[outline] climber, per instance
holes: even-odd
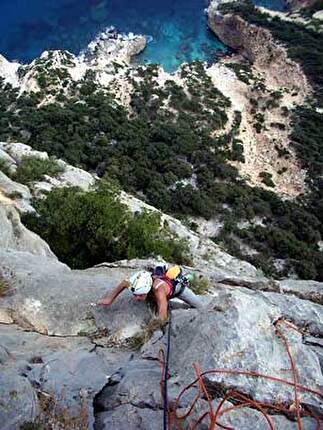
[[[135,301],[145,301],[154,309],[156,309],[158,318],[162,321],[166,321],[168,316],[168,301],[173,298],[177,297],[185,302],[192,307],[197,308],[203,307],[202,300],[188,287],[193,278],[193,274],[183,276],[182,269],[178,266],[173,266],[168,270],[163,266],[157,266],[153,273],[143,270],[137,272],[128,279],[123,280],[111,293],[105,296],[97,302],[97,305],[110,306],[120,293],[126,289],[132,293]]]

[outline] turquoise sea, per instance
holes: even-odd
[[[147,62],[161,63],[167,71],[173,71],[183,62],[187,62],[195,60],[215,61],[218,56],[226,52],[226,48],[213,34],[207,27],[206,18],[203,12],[210,0],[0,0],[0,53],[10,60],[18,60],[22,62],[28,62],[38,56],[43,51],[49,49],[66,49],[76,54],[81,50],[101,31],[111,25],[115,26],[118,32],[143,34],[148,36],[151,41],[143,53],[139,56],[138,61]],[[279,10],[283,9],[285,3],[281,0],[257,0],[257,4]]]

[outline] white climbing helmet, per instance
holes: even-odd
[[[150,290],[151,290],[153,281],[152,282],[152,277],[150,273],[146,271],[139,271],[132,275],[129,279],[129,285],[128,289],[135,295],[147,294]]]

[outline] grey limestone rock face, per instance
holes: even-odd
[[[163,404],[160,391],[160,387],[161,371],[159,363],[155,361],[139,360],[134,360],[129,362],[125,368],[120,368],[117,373],[112,376],[105,387],[96,398],[95,403],[95,407],[97,411],[95,425],[95,430],[127,429],[131,430],[154,429],[161,429],[163,413],[162,408]]]
[[[218,418],[217,422],[230,428],[242,430],[263,430],[269,428],[269,422],[261,412],[255,409],[245,407],[228,411]],[[281,430],[296,430],[299,428],[297,423],[288,419],[285,416],[269,415],[269,419],[274,429]],[[199,400],[193,414],[190,417],[187,421],[187,424],[193,426],[202,414],[210,410],[207,401]],[[302,427],[307,430],[317,430],[317,423],[314,419],[308,418],[302,418]],[[207,416],[198,427],[199,430],[208,430],[209,420]],[[226,401],[223,405],[222,410],[231,409],[234,405],[233,403]],[[212,402],[213,411],[216,411],[220,403],[217,399]]]
[[[306,319],[308,330],[312,327],[316,334],[323,315],[321,306],[289,296],[281,301],[278,293],[259,293],[237,287],[219,287],[218,293],[203,313],[192,310],[185,311],[181,310],[173,312],[171,366],[174,376],[187,383],[194,380],[193,363],[197,363],[202,371],[208,369],[229,369],[245,371],[251,371],[284,379],[292,380],[291,367],[285,346],[277,333],[274,324],[281,319],[290,320],[304,328],[301,323]],[[265,379],[227,373],[217,373],[205,375],[208,386],[215,397],[220,397],[227,389],[235,389],[258,401],[272,403],[292,405],[294,396],[292,387]],[[323,377],[318,355],[305,343],[302,334],[281,323],[280,327],[290,347],[292,354],[295,358],[299,384],[321,392],[323,388]],[[302,404],[309,409],[323,414],[323,398],[302,391],[299,395]],[[152,344],[146,344],[142,351],[145,358],[156,359],[160,347],[166,341],[162,339]],[[296,318],[301,314],[301,318]]]
[[[0,170],[0,189],[5,195],[9,195],[13,193],[19,193],[23,199],[28,200],[32,199],[31,198],[31,194],[27,186],[24,185],[16,182],[12,180],[2,172]]]
[[[95,177],[84,170],[70,165],[62,160],[57,160],[58,165],[61,167],[62,171],[57,177],[52,177],[45,175],[44,180],[33,182],[30,186],[34,195],[41,196],[46,192],[50,191],[54,187],[77,186],[86,191],[87,191],[95,184]],[[0,142],[0,158],[2,153],[4,158],[18,166],[23,157],[35,157],[44,160],[49,158],[47,152],[43,152],[32,149],[29,145],[18,143],[10,143]],[[27,186],[12,181],[0,172],[0,189],[2,188],[6,193],[16,191],[22,194],[22,198],[26,201],[29,201],[31,197],[31,193]]]
[[[19,164],[23,157],[28,156],[34,156],[41,159],[48,159],[48,155],[46,152],[42,152],[34,150],[28,145],[21,143],[14,143],[0,142],[0,148],[8,154],[11,158],[15,160],[15,162]]]
[[[0,250],[11,250],[11,252],[18,251],[25,251],[32,254],[42,256],[51,259],[56,259],[46,242],[42,240],[39,236],[30,231],[24,227],[20,220],[20,216],[13,206],[9,205],[4,205],[0,203]]]
[[[102,412],[98,414],[94,429],[97,430],[160,430],[162,427],[162,411],[156,411],[148,409],[144,409],[135,407],[130,404],[121,405],[111,412]]]
[[[136,359],[128,363],[108,379],[107,384],[95,399],[96,418],[94,428],[102,430],[113,429],[127,429],[131,430],[151,428],[162,428],[162,399],[160,393],[160,380],[161,372],[156,358],[161,347],[165,346],[165,339],[160,333],[151,339],[150,343],[154,345],[149,353],[145,347],[141,350],[145,360]],[[193,327],[202,321],[196,311],[180,311],[174,313],[170,370],[171,376],[168,382],[168,398],[171,406],[184,386],[195,379],[192,368],[189,378],[185,366],[190,364],[192,359],[204,357],[204,361],[209,360],[210,366],[214,365],[213,361],[214,344],[206,341],[197,345]],[[220,424],[241,430],[267,429],[268,423],[263,414],[259,411],[247,407],[233,410],[223,415],[219,420]],[[251,390],[252,382],[241,376],[235,382],[230,378],[222,383],[206,378],[208,388],[215,399],[212,403],[214,411],[219,405],[219,398],[227,390],[235,388],[253,398],[257,397],[258,386]],[[237,355],[235,363],[239,366],[243,365],[255,371],[257,367],[255,360],[256,352],[253,358],[251,342],[246,338],[249,354],[244,354],[245,360],[239,352],[232,351],[231,355],[233,359]],[[209,409],[206,401],[200,399],[189,418],[182,423],[183,428],[191,428],[202,414],[206,413]],[[273,415],[269,417],[275,429],[298,430],[297,422],[292,421],[281,415]],[[183,397],[179,403],[178,414],[182,415],[189,407],[196,393],[196,387],[193,392]],[[283,352],[279,350],[280,346],[276,345],[276,359],[272,354],[270,358],[283,367],[283,372],[289,373]],[[285,395],[284,390],[272,391],[272,387],[265,382],[264,390],[268,390],[265,396],[267,402],[273,402],[275,395]],[[318,423],[312,418],[302,418],[303,429],[312,430],[317,429]],[[213,320],[208,315],[210,336],[216,338],[216,327]],[[207,417],[197,428],[201,430],[207,430],[209,426]],[[230,367],[230,355],[218,367]],[[228,343],[237,341],[233,336],[228,336]],[[234,403],[226,402],[223,408],[232,407]],[[257,343],[258,332],[252,340]],[[178,328],[186,326],[186,333]],[[184,348],[177,349],[180,344],[185,344]],[[150,427],[148,425],[149,419],[153,420]],[[292,394],[289,399],[291,405],[293,399]],[[221,346],[224,353],[225,347],[222,342]],[[241,342],[243,338],[244,333],[241,333]],[[285,404],[283,400],[280,396],[280,401]],[[203,325],[199,334],[203,332]],[[295,357],[299,357],[298,351]],[[268,367],[268,356],[266,362]]]
[[[254,291],[272,292],[295,296],[301,299],[310,301],[314,303],[323,304],[323,283],[309,280],[301,280],[287,279],[279,281],[271,280],[264,278],[254,278],[242,276],[240,277],[223,277],[215,272],[213,276],[211,273],[211,278],[213,281],[220,282],[227,285],[233,285],[245,287]]]
[[[321,305],[305,300],[300,299],[291,295],[285,295],[276,293],[264,292],[263,295],[268,301],[269,307],[278,308],[281,316],[291,321],[299,327],[304,329],[304,331],[316,336],[322,337],[323,333],[323,309]]]
[[[318,303],[322,305],[323,303],[323,282],[297,280],[287,279],[279,282],[279,284],[282,292],[295,295],[302,299],[309,300]]]
[[[14,159],[3,149],[2,148],[4,144],[3,142],[0,142],[0,159],[5,161],[8,165],[11,168],[15,169],[15,165],[16,163]]]
[[[57,164],[62,168],[62,172],[55,177],[52,177],[48,175],[44,175],[43,181],[39,181],[32,184],[32,190],[35,197],[42,197],[46,192],[50,192],[53,188],[72,187],[78,187],[85,191],[89,191],[95,183],[95,179],[93,175],[79,168],[74,167],[68,164],[61,160],[57,160]]]
[[[63,405],[75,410],[81,399],[87,401],[90,420],[95,418],[94,429],[131,429],[160,428],[162,421],[162,400],[160,394],[160,366],[156,360],[160,347],[165,347],[165,335],[159,330],[132,360],[129,352],[121,350],[117,352],[108,348],[97,347],[86,338],[78,337],[62,339],[31,333],[14,332],[12,328],[0,326],[0,359],[3,366],[10,370],[14,351],[21,357],[16,367],[17,373],[24,374],[34,388],[56,393]],[[236,286],[219,285],[213,292],[214,297],[204,311],[190,310],[173,310],[172,317],[171,360],[170,364],[169,397],[171,402],[186,384],[195,378],[191,364],[196,361],[202,370],[212,368],[245,369],[291,380],[290,365],[283,344],[275,332],[274,322],[283,317],[304,328],[302,322],[307,324],[306,328],[316,336],[321,334],[322,310],[320,305],[290,295],[286,296],[273,292],[260,292]],[[53,267],[45,267],[38,274],[39,285],[36,276],[20,290],[17,296],[8,297],[5,301],[29,296],[43,302],[50,319],[36,315],[55,333],[72,332],[85,314],[86,305],[83,309],[80,301],[88,303],[119,280],[127,276],[134,268],[100,267],[74,273],[66,267],[59,269],[59,262],[52,261]],[[281,402],[290,406],[293,401],[293,391],[290,387],[239,375],[207,375],[206,380],[215,400],[228,389],[233,388],[257,400],[268,402]],[[94,309],[93,328],[109,327],[121,336],[133,336],[132,327],[137,324],[139,329],[148,316],[146,308],[133,303],[125,292],[110,309]],[[314,348],[305,341],[300,333],[282,327],[296,361],[299,383],[320,391],[323,385],[319,354],[316,349],[322,350],[318,339]],[[223,422],[241,429],[265,428],[263,418],[259,412],[243,409],[226,416]],[[322,413],[322,402],[315,396],[300,392],[300,400],[303,406],[318,413]],[[278,428],[297,430],[296,424],[279,415],[272,420]],[[50,273],[66,283],[64,289],[71,288],[69,292],[60,295],[59,290],[65,284],[59,284],[56,291]],[[21,273],[25,275],[28,267],[34,274],[33,259],[40,258],[33,255],[24,268],[18,260]],[[57,313],[50,307],[49,290],[56,293],[51,297],[57,308]],[[305,420],[304,424],[310,429],[315,428],[312,420]],[[77,281],[77,285],[67,281],[73,275]],[[26,316],[17,305],[17,313]],[[48,283],[44,287],[44,275]],[[69,307],[62,304],[65,299]],[[62,399],[62,389],[66,394]]]
[[[43,392],[49,393],[64,409],[68,410],[71,416],[77,416],[82,408],[87,410],[88,422],[89,428],[93,427],[94,419],[93,400],[95,396],[104,386],[111,373],[128,357],[128,353],[110,351],[104,352],[95,349],[89,341],[86,339],[78,345],[72,345],[69,350],[63,349],[56,352],[47,351],[43,351],[42,356],[43,363],[33,364],[32,369],[26,374],[32,384]]]
[[[161,370],[158,361],[134,360],[126,364],[127,366],[118,370],[107,382],[106,386],[96,398],[96,406],[102,410],[113,410],[123,404],[128,403],[140,408],[147,408],[153,410],[157,410],[162,408],[162,402],[160,392],[160,388]]]
[[[116,350],[108,350],[96,349],[92,342],[86,338],[58,338],[45,336],[35,333],[27,333],[14,326],[0,326],[0,341],[2,349],[6,354],[1,361],[0,368],[0,392],[1,406],[5,403],[5,407],[0,407],[0,413],[1,423],[5,423],[5,427],[0,427],[9,430],[16,430],[20,424],[32,421],[40,414],[37,397],[38,392],[52,399],[58,409],[67,410],[70,416],[77,416],[80,412],[81,408],[86,409],[89,429],[93,427],[94,418],[93,403],[93,398],[105,385],[110,375],[116,372],[121,364],[129,360],[129,353]]]
[[[129,351],[129,339],[141,332],[152,316],[144,303],[135,303],[127,291],[123,292],[110,308],[93,306],[95,302],[136,270],[156,266],[157,260],[135,260],[104,264],[87,270],[73,270],[57,260],[46,243],[22,226],[18,213],[11,204],[0,203],[0,274],[9,284],[8,294],[0,299],[0,402],[6,406],[5,411],[0,410],[0,418],[8,430],[16,430],[21,423],[34,420],[40,412],[37,396],[40,392],[54,397],[58,405],[77,415],[82,407],[86,407],[89,429],[116,430],[158,429],[162,428],[163,406],[160,390],[161,369],[157,360],[160,348],[166,346],[166,335],[160,330],[156,331],[150,340],[143,345],[140,351]],[[295,359],[299,384],[322,392],[323,335],[322,284],[309,281],[272,281],[260,276],[253,267],[234,258],[195,235],[178,222],[165,216],[172,225],[175,232],[188,239],[195,256],[196,271],[209,282],[209,293],[203,297],[206,306],[202,311],[175,308],[172,312],[172,325],[169,398],[172,403],[183,387],[195,378],[191,363],[196,362],[202,370],[213,368],[248,370],[289,380],[292,379],[289,359],[281,338],[277,334],[277,321],[286,320],[294,324],[299,332],[282,323],[281,327]],[[233,388],[258,401],[292,406],[294,399],[293,387],[243,375],[220,374],[206,374],[205,379],[216,407],[223,393]],[[257,411],[247,408],[233,411],[221,418],[225,425],[245,430],[263,429],[266,424],[262,415]],[[300,391],[299,395],[301,406],[323,417],[322,397]],[[283,416],[273,416],[272,421],[277,428],[296,430],[298,425]],[[302,422],[305,430],[317,428],[315,421],[306,418]],[[203,412],[207,402],[201,400],[196,414]],[[208,263],[201,258],[207,250],[212,256]],[[180,403],[180,409],[187,408],[188,399]]]
[[[34,421],[39,412],[37,396],[30,383],[27,379],[21,376],[14,370],[6,371],[2,365],[0,365],[0,421],[2,430],[14,430],[18,429],[20,425],[26,422]]]
[[[130,268],[121,270],[117,267],[113,268],[100,268],[87,271],[72,271],[64,264],[59,262],[46,243],[41,238],[24,227],[21,222],[17,211],[10,205],[0,204],[0,273],[6,280],[10,286],[9,292],[0,302],[0,322],[5,323],[15,322],[26,329],[36,331],[40,333],[61,336],[72,336],[93,333],[99,330],[107,330],[109,334],[114,334],[118,337],[130,337],[141,329],[141,325],[151,317],[144,303],[135,305],[130,294],[125,292],[115,304],[109,309],[92,306],[98,299],[111,290],[123,279],[134,271]]]
[[[135,304],[130,294],[126,291],[113,305],[110,309],[92,306],[98,299],[116,286],[127,275],[122,273],[117,268],[97,273],[84,271],[72,271],[65,265],[53,259],[22,252],[12,252],[0,251],[0,267],[4,273],[10,285],[11,293],[2,299],[0,305],[2,313],[6,312],[14,321],[25,328],[34,330],[40,333],[59,336],[71,336],[93,334],[99,329],[105,329],[110,334],[119,333],[120,337],[125,337],[128,330],[132,336],[134,327],[139,330],[142,323],[149,319],[149,313],[145,304]],[[128,275],[132,272],[127,270]]]

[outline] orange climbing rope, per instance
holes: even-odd
[[[197,364],[193,362],[193,367],[197,377],[192,382],[182,389],[173,403],[173,407],[168,410],[168,429],[183,430],[182,422],[190,417],[198,400],[202,398],[207,400],[209,410],[205,412],[190,426],[190,430],[197,430],[199,425],[208,417],[208,430],[214,430],[218,428],[226,430],[235,430],[234,428],[225,425],[219,422],[221,416],[234,410],[246,407],[250,407],[257,410],[263,415],[270,430],[275,430],[274,424],[270,415],[270,411],[278,412],[291,418],[295,418],[297,422],[298,430],[303,430],[301,417],[312,417],[317,422],[317,430],[320,430],[322,422],[321,418],[317,417],[314,413],[302,410],[299,399],[299,392],[306,392],[317,396],[323,399],[323,393],[313,389],[304,386],[298,383],[296,364],[287,340],[281,330],[281,325],[284,324],[289,328],[294,330],[302,334],[302,332],[290,322],[280,319],[274,324],[277,335],[282,342],[288,356],[291,369],[292,381],[252,371],[229,369],[212,369],[201,372]],[[241,375],[256,378],[262,378],[274,382],[294,387],[294,406],[289,408],[280,405],[258,402],[239,392],[234,390],[228,391],[220,402],[215,411],[212,403],[212,399],[206,387],[203,377],[210,374]],[[179,415],[178,410],[180,402],[183,396],[187,391],[197,386],[198,391],[185,414]],[[165,354],[161,349],[159,358],[163,376],[165,371]],[[230,400],[237,403],[224,409],[225,402]],[[163,382],[161,382],[161,389],[163,394],[164,387]]]
[[[297,377],[296,369],[294,360],[292,355],[286,338],[282,333],[279,327],[284,321],[285,320],[278,320],[275,324],[276,332],[282,341],[287,352],[291,366],[292,375],[293,379],[294,390],[294,394],[296,413],[298,428],[298,430],[302,430],[302,425],[300,411],[300,406],[298,398]]]

